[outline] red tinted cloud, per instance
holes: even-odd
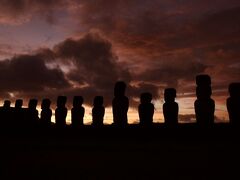
[[[61,9],[69,4],[69,2],[65,0],[53,1],[55,0],[10,0],[12,1],[6,0],[0,0],[0,24],[11,24],[15,25],[24,23],[30,20],[33,16],[37,14],[41,16],[51,23],[55,20],[53,14],[55,10]]]
[[[75,84],[66,93],[72,94],[81,90],[83,95],[85,91],[91,94],[104,94],[108,95],[112,92],[106,90],[112,88],[114,81],[122,78],[133,84],[143,84],[152,85],[153,94],[159,88],[163,88],[167,86],[176,86],[180,92],[186,91],[189,92],[194,92],[194,76],[199,73],[209,73],[213,79],[213,87],[217,90],[222,89],[226,89],[228,84],[232,81],[239,81],[239,53],[240,41],[239,37],[240,27],[239,28],[240,15],[239,11],[240,3],[238,0],[232,0],[228,1],[222,0],[215,1],[199,0],[192,1],[158,0],[147,1],[139,0],[127,1],[117,0],[113,1],[107,0],[102,0],[90,1],[82,0],[60,1],[56,3],[53,1],[20,1],[0,1],[2,5],[0,9],[1,17],[10,19],[16,21],[22,17],[30,18],[37,13],[44,17],[60,9],[67,11],[69,16],[79,22],[79,30],[74,35],[82,34],[91,31],[97,31],[109,40],[92,34],[76,40],[70,38],[56,45],[54,49],[49,49],[47,53],[42,53],[41,57],[49,62],[49,59],[59,64],[71,67],[71,71],[64,74],[70,83]],[[129,93],[133,95],[138,93],[132,88],[134,93]]]

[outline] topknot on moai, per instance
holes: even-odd
[[[200,74],[202,75],[197,75],[196,78],[196,85],[199,86],[211,86],[211,77],[209,75],[205,74]]]

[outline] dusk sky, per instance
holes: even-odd
[[[162,121],[163,90],[167,87],[173,87],[177,89],[177,100],[179,104],[181,121],[185,121],[193,117],[195,96],[195,75],[208,73],[212,78],[213,98],[216,104],[215,114],[218,120],[228,119],[226,108],[226,99],[228,95],[228,86],[230,82],[240,82],[240,0],[154,0],[148,1],[142,0],[7,0],[0,0],[0,98],[1,104],[4,99],[9,99],[13,102],[18,98],[24,98],[26,106],[29,98],[41,98],[49,97],[54,103],[58,95],[66,95],[68,99],[68,107],[71,108],[72,96],[81,94],[85,100],[84,104],[87,110],[86,119],[91,120],[90,108],[95,95],[103,95],[106,106],[110,107],[113,96],[114,83],[118,80],[123,80],[128,83],[127,94],[130,100],[130,106],[129,117],[131,123],[138,119],[136,107],[138,106],[140,93],[148,91],[152,93],[154,98],[155,112],[154,118],[156,122]],[[111,108],[107,108],[106,120],[111,121]]]

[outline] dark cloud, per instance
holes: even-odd
[[[68,39],[54,47],[54,51],[60,62],[67,65],[71,64],[72,70],[67,73],[67,77],[77,85],[81,86],[85,86],[96,91],[92,93],[88,90],[90,95],[93,96],[97,94],[109,94],[109,90],[112,91],[115,82],[119,80],[123,80],[128,83],[131,79],[130,74],[127,69],[120,66],[117,62],[117,57],[114,53],[112,49],[112,44],[107,40],[103,38],[98,34],[90,33],[78,40]]]
[[[1,3],[0,10],[0,23],[7,24],[20,24],[29,21],[32,17],[33,16],[37,14],[44,18],[47,22],[51,23],[55,23],[55,19],[54,12],[65,7],[69,4],[68,1],[64,0],[58,0],[57,3],[53,0],[10,0],[12,1],[6,0],[0,0],[0,5]]]
[[[236,7],[222,11],[214,13],[208,14],[210,15],[205,15],[202,19],[197,25],[198,30],[202,33],[202,36],[208,37],[208,41],[214,40],[219,41],[219,40],[223,41],[228,41],[239,39],[238,37],[240,30],[240,24],[237,22],[240,22],[240,6]]]
[[[176,60],[168,61],[168,63],[159,63],[159,65],[155,68],[149,69],[144,72],[143,72],[137,76],[138,80],[141,81],[151,82],[152,83],[161,85],[164,87],[168,87],[181,88],[183,81],[187,82],[189,83],[194,81],[195,80],[195,76],[198,74],[204,73],[207,67],[207,66],[200,62],[189,59],[180,59]]]
[[[104,88],[111,86],[115,82],[120,79],[124,79],[125,81],[129,81],[130,76],[128,71],[121,67],[117,63],[117,56],[113,53],[112,48],[112,44],[108,41],[102,38],[97,34],[90,33],[86,35],[82,38],[78,40],[68,39],[63,42],[59,44],[54,48],[56,55],[60,58],[62,63],[70,64],[71,62],[74,67],[73,70],[68,75],[69,78],[74,81],[78,81],[80,84],[84,82],[90,86],[95,86],[99,88]]]
[[[152,94],[153,99],[155,99],[155,100],[160,98],[160,94],[159,91],[160,87],[157,85],[145,82],[139,82],[141,83],[133,84],[129,85],[127,90],[127,94],[130,98],[130,105],[135,108],[137,108],[140,102],[140,95],[145,92],[148,92]]]
[[[159,86],[157,86],[154,84],[147,83],[143,82],[141,82],[135,85],[130,85],[129,87],[128,94],[132,97],[139,98],[141,94],[142,93],[147,92],[151,93],[154,99],[158,98],[159,96]]]
[[[158,96],[158,91],[168,86],[176,87],[179,93],[187,92],[194,95],[195,87],[195,75],[206,72],[212,76],[214,88],[223,90],[232,81],[238,81],[240,76],[239,53],[239,38],[240,4],[239,0],[220,0],[216,1],[200,0],[191,1],[159,0],[146,1],[140,0],[125,1],[119,0],[112,1],[108,0],[72,0],[48,1],[32,0],[34,1],[20,0],[7,1],[0,0],[0,23],[15,23],[27,21],[35,15],[41,16],[53,24],[57,10],[64,10],[67,15],[80,23],[75,35],[80,39],[68,39],[58,44],[52,49],[40,49],[36,56],[48,63],[46,68],[53,67],[64,74],[71,86],[67,89],[59,88],[50,92],[42,91],[37,94],[44,96],[50,94],[51,98],[59,94],[65,94],[69,96],[82,95],[86,97],[86,102],[90,104],[94,95],[105,95],[107,104],[111,103],[113,86],[116,81],[121,79],[128,83],[128,95],[137,98],[142,91],[150,91],[154,96]],[[83,36],[83,32],[99,31],[99,35],[92,33]],[[51,88],[50,83],[45,86]],[[58,65],[61,69],[56,68]]]
[[[71,72],[67,73],[69,80],[73,81],[81,86],[85,86],[85,87],[68,92],[67,92],[70,96],[74,92],[78,92],[84,96],[88,104],[92,104],[92,100],[95,95],[103,95],[105,98],[105,104],[110,106],[113,95],[113,90],[115,82],[119,80],[124,80],[128,85],[127,92],[131,97],[132,106],[136,106],[132,100],[133,97],[138,97],[142,91],[149,91],[153,93],[154,97],[158,97],[158,87],[152,84],[141,83],[136,86],[131,85],[130,83],[133,79],[131,73],[119,63],[117,57],[114,53],[112,49],[112,45],[109,40],[103,39],[99,34],[91,33],[86,35],[82,38],[77,40],[69,39],[61,43],[54,47],[54,51],[59,58],[61,62],[67,64],[72,63],[73,69]]]
[[[28,97],[37,97],[41,99],[43,97],[49,97],[53,99],[58,95],[67,95],[70,99],[75,95],[82,95],[85,99],[85,103],[91,105],[94,96],[101,95],[105,97],[105,104],[110,106],[113,95],[113,90],[115,82],[119,80],[124,80],[128,85],[131,81],[131,76],[130,72],[118,63],[117,58],[112,49],[112,44],[107,40],[103,38],[98,34],[90,33],[79,39],[68,39],[58,44],[52,49],[39,49],[35,55],[23,55],[17,56],[9,60],[0,61],[0,74],[1,92],[5,92],[9,93],[14,92],[15,96],[27,98]]]
[[[15,95],[26,98],[31,97],[37,97],[40,99],[43,97],[49,97],[54,100],[57,95],[67,95],[71,100],[74,95],[82,95],[85,99],[85,103],[91,105],[95,95],[102,95],[105,99],[105,105],[110,106],[113,96],[114,83],[119,80],[123,80],[128,84],[127,93],[130,98],[131,105],[136,107],[137,105],[135,98],[138,98],[142,92],[148,92],[152,93],[154,98],[158,98],[158,86],[154,85],[154,84],[141,82],[134,84],[132,74],[118,62],[118,56],[113,52],[111,42],[102,37],[98,34],[94,33],[89,33],[79,39],[68,39],[58,44],[52,49],[39,49],[35,55],[23,55],[15,57],[10,60],[1,61],[0,77],[5,77],[0,79],[1,87],[1,92],[15,92]]]
[[[172,48],[197,48],[206,47],[210,48],[217,45],[230,43],[240,39],[239,38],[238,35],[240,31],[240,26],[238,22],[240,21],[240,3],[238,6],[233,8],[215,11],[211,11],[204,14],[196,19],[183,24],[183,26],[174,33],[172,37],[165,39],[164,43],[167,47]]]
[[[118,47],[120,60],[125,61],[133,74],[131,79],[135,80],[160,85],[177,87],[180,92],[193,92],[195,76],[200,73],[209,73],[213,78],[214,87],[221,85],[226,86],[231,81],[236,81],[239,76],[239,67],[238,63],[239,59],[239,50],[235,47],[239,47],[239,34],[240,30],[239,21],[239,12],[240,2],[235,0],[229,1],[221,0],[217,2],[201,1],[194,1],[194,4],[189,1],[140,1],[133,1],[129,2],[123,1],[107,1],[98,0],[94,3],[89,1],[82,1],[82,10],[78,16],[83,27],[90,29],[97,29],[111,39]]]
[[[0,91],[3,92],[37,92],[47,90],[69,87],[69,84],[65,78],[63,73],[60,69],[54,68],[56,69],[49,69],[45,64],[44,60],[35,55],[21,55],[13,58],[9,60],[0,61],[0,85],[1,83]]]
[[[230,3],[222,0],[217,4],[207,1],[194,1],[194,3],[187,1],[161,1],[157,0],[149,1],[140,1],[134,0],[130,2],[118,0],[112,1],[98,0],[94,2],[90,1],[81,1],[82,8],[79,17],[81,24],[90,29],[98,29],[110,36],[115,40],[131,47],[142,46],[143,48],[150,45],[161,48],[157,50],[168,50],[168,48],[189,46],[196,42],[201,43],[208,38],[215,38],[219,32],[223,34],[230,31],[236,31],[239,12],[237,6],[240,6],[239,1],[233,0]],[[213,32],[220,28],[222,31]],[[231,18],[236,16],[237,19]]]

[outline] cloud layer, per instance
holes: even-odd
[[[239,36],[240,30],[240,2],[236,0],[220,0],[216,1],[200,0],[191,1],[159,0],[146,1],[140,0],[125,1],[119,0],[112,1],[108,0],[61,0],[57,2],[50,0],[15,0],[11,1],[0,0],[0,26],[17,25],[16,27],[25,25],[37,16],[47,21],[49,25],[58,24],[63,19],[68,20],[70,25],[68,29],[73,34],[68,38],[63,37],[62,42],[56,44],[51,48],[40,49],[35,53],[24,55],[18,55],[8,60],[1,61],[1,74],[0,83],[5,85],[0,88],[2,96],[13,92],[17,95],[28,96],[22,91],[28,91],[29,96],[56,96],[56,94],[77,95],[82,95],[86,97],[86,102],[90,105],[94,95],[105,95],[107,104],[111,104],[112,92],[115,81],[121,79],[129,83],[128,94],[132,96],[132,104],[136,104],[135,100],[142,91],[151,91],[156,98],[160,95],[165,87],[176,87],[180,97],[193,96],[195,85],[195,75],[206,72],[212,76],[214,92],[221,92],[221,97],[227,98],[227,87],[230,82],[239,81],[240,73],[240,66],[239,62],[240,54],[240,40]],[[12,51],[5,45],[0,46],[0,53],[4,55]]]
[[[41,49],[33,55],[20,55],[8,60],[0,61],[0,84],[2,84],[0,91],[5,96],[7,92],[10,96],[15,95],[13,96],[26,97],[30,96],[42,98],[43,96],[50,97],[55,99],[57,95],[65,95],[72,97],[75,95],[82,95],[85,99],[85,103],[92,105],[92,99],[97,95],[104,95],[106,105],[110,105],[113,94],[113,88],[116,81],[123,80],[129,84],[129,94],[130,94],[136,97],[140,94],[142,89],[151,90],[156,94],[153,95],[158,96],[157,87],[153,85],[139,84],[135,86],[130,85],[131,80],[131,76],[129,71],[123,67],[117,61],[117,57],[112,50],[112,46],[110,42],[99,35],[100,34],[90,33],[79,39],[68,39],[54,46],[54,49]]]

